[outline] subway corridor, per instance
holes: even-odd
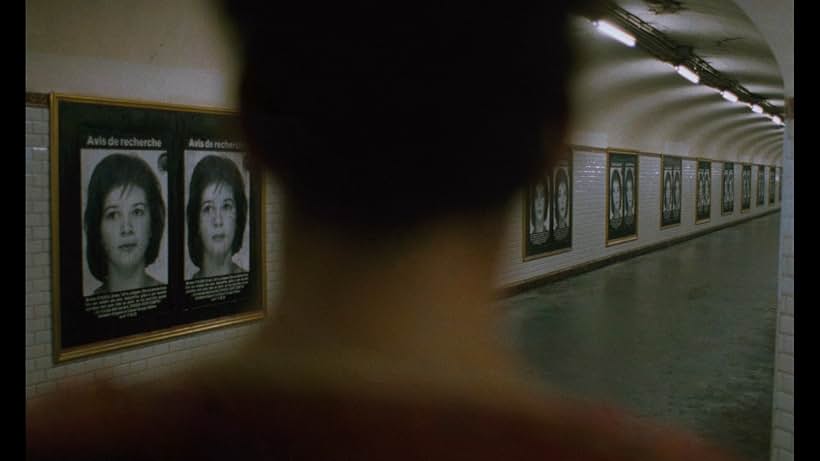
[[[771,433],[774,351],[777,293],[777,270],[780,216],[778,212],[594,271],[539,287],[506,299],[509,325],[515,344],[540,379],[551,386],[574,395],[606,400],[631,410],[639,415],[686,428],[750,460],[768,460]]]

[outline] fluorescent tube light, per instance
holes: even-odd
[[[721,96],[725,99],[731,102],[737,102],[738,100],[738,96],[733,93],[727,90],[725,90],[721,92]]]
[[[593,24],[599,32],[608,36],[630,47],[634,47],[636,43],[636,38],[632,35],[619,28],[605,20],[600,20],[596,21],[593,21]]]
[[[778,125],[782,125],[783,123],[780,117],[776,115],[772,117],[772,121],[776,124]]]
[[[757,104],[753,104],[752,106],[751,104],[751,110],[756,113],[760,114],[764,111],[763,110],[761,106]]]
[[[700,78],[697,74],[687,67],[683,65],[676,65],[675,68],[678,74],[682,76],[691,82],[696,84],[700,82]]]

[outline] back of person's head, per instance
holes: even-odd
[[[304,2],[262,2],[230,0],[223,5],[240,39],[243,62],[240,97],[244,128],[253,152],[262,158],[283,187],[290,203],[302,214],[325,223],[383,228],[414,225],[444,215],[478,213],[505,205],[518,188],[538,175],[559,154],[568,118],[568,82],[571,63],[568,31],[570,0],[531,2],[524,4],[495,3],[466,5],[447,2],[333,2],[320,6]]]

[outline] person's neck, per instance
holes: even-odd
[[[146,277],[143,264],[130,268],[121,268],[109,266],[108,278],[106,282],[108,287],[108,292],[115,292],[135,289],[145,287]]]
[[[383,232],[373,239],[351,238],[289,215],[285,221],[282,291],[264,335],[266,340],[291,347],[322,351],[356,350],[394,360],[423,366],[483,369],[504,373],[512,368],[515,358],[504,342],[500,313],[497,308],[496,262],[505,220],[502,212],[480,218],[443,221],[410,231]]]
[[[232,261],[230,252],[223,255],[214,255],[203,252],[202,259],[201,273],[203,277],[210,277],[227,275],[231,274],[231,267]]]

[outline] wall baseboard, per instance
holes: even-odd
[[[509,285],[503,286],[499,289],[499,297],[503,299],[531,289],[588,272],[649,253],[676,245],[705,235],[779,212],[780,207],[760,214],[743,218],[686,235],[666,240],[606,257],[552,272]]]

